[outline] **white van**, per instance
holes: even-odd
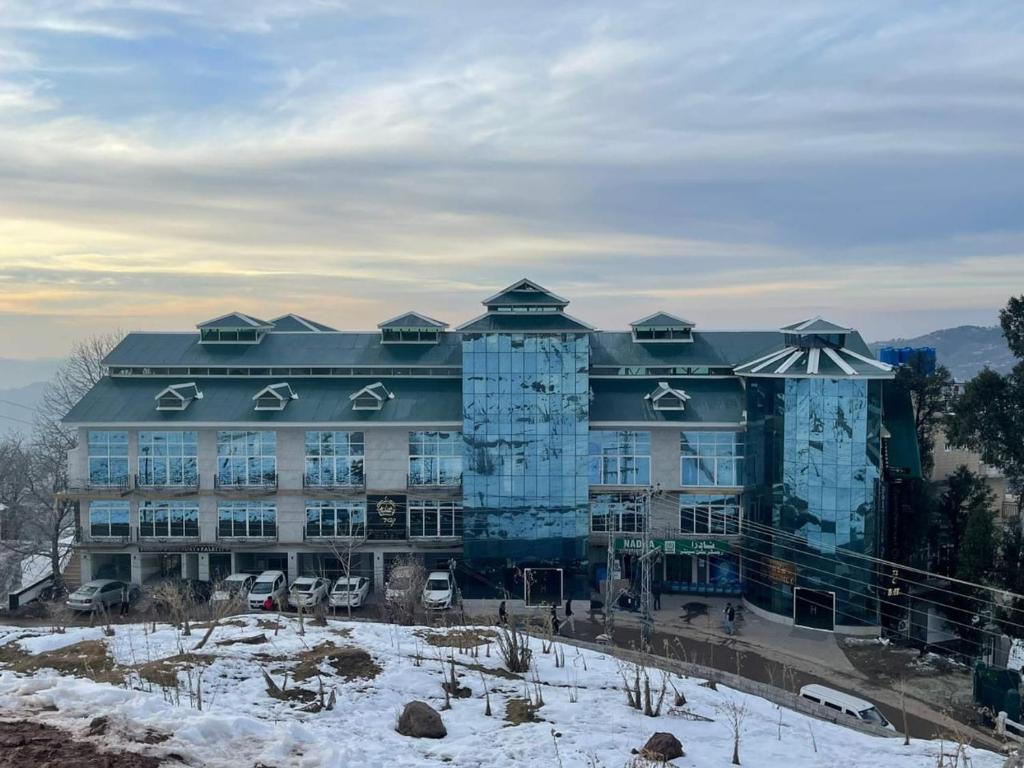
[[[269,570],[263,572],[257,577],[248,594],[247,602],[250,609],[255,610],[266,609],[268,599],[271,610],[287,604],[287,580],[283,571]]]
[[[804,685],[800,690],[801,697],[834,711],[843,713],[869,723],[894,731],[897,730],[872,703],[824,686],[815,684]]]

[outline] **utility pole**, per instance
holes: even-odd
[[[642,517],[643,539],[643,552],[639,560],[641,568],[641,584],[640,592],[641,624],[640,641],[641,651],[649,653],[653,632],[653,627],[651,579],[653,563],[660,553],[651,548],[651,515],[654,496],[660,494],[660,483],[659,486],[649,487],[643,492],[644,506],[644,513]]]

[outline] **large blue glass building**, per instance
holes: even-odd
[[[873,359],[859,333],[817,318],[778,330],[713,332],[667,312],[655,312],[618,331],[599,330],[567,313],[568,300],[525,278],[483,301],[485,313],[456,327],[411,310],[380,323],[374,332],[341,332],[304,316],[289,315],[266,321],[235,311],[181,333],[131,333],[106,357],[107,374],[65,417],[80,437],[69,457],[69,496],[79,503],[78,545],[83,578],[110,575],[142,582],[168,570],[204,580],[238,570],[283,569],[290,575],[340,572],[339,550],[352,554],[352,569],[381,590],[394,563],[408,557],[454,573],[465,596],[529,600],[533,604],[588,597],[612,578],[627,587],[647,536],[659,555],[654,576],[666,591],[744,597],[752,608],[780,621],[856,631],[878,625],[875,579],[861,556],[884,553],[888,478],[916,464],[892,447],[914,445],[906,401],[891,391],[892,367]]]

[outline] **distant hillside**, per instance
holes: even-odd
[[[9,389],[0,389],[0,436],[9,432],[19,432],[26,436],[30,433],[34,414],[33,409],[37,407],[40,402],[46,385],[45,382],[35,382],[26,385]]]
[[[970,379],[986,366],[1003,373],[1008,372],[1016,362],[999,327],[960,326],[932,332],[918,337],[907,339],[900,338],[872,343],[869,347],[877,354],[878,349],[885,346],[908,347],[935,347],[939,364],[946,365],[958,382]]]

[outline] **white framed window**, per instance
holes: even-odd
[[[421,431],[409,433],[409,486],[455,486],[461,482],[463,441],[461,432],[451,431]]]
[[[89,529],[91,538],[118,538],[130,536],[130,502],[120,500],[94,500],[89,503]]]
[[[199,508],[198,503],[191,501],[171,500],[173,501],[143,501],[139,507],[139,537],[173,538],[182,537],[199,538]]]
[[[591,530],[595,532],[613,532],[638,533],[643,531],[647,507],[646,501],[642,495],[625,493],[594,494],[590,499],[591,515]]]
[[[735,487],[743,485],[744,455],[744,436],[742,432],[734,431],[687,431],[681,433],[680,445],[681,455],[681,486],[718,486]]]
[[[218,538],[276,538],[277,532],[276,503],[263,501],[236,501],[234,502],[221,502],[218,506]]]
[[[365,535],[366,527],[366,502],[362,500],[308,500],[306,504],[306,538],[317,538],[359,537]]]
[[[414,538],[430,538],[461,537],[463,532],[462,517],[462,502],[454,501],[408,499],[407,504],[409,523],[409,537]]]
[[[680,531],[684,533],[715,535],[734,535],[740,533],[742,512],[739,497],[735,495],[693,494],[679,494],[680,514]]]
[[[186,487],[198,486],[197,431],[140,431],[138,449],[138,483],[143,486]]]
[[[589,477],[591,485],[649,485],[651,481],[651,436],[649,431],[618,431],[592,430],[589,435]]]
[[[276,482],[276,433],[272,431],[222,431],[217,433],[218,461],[218,474],[217,478],[219,486],[271,485]]]
[[[129,475],[128,433],[123,431],[88,431],[88,452],[89,484],[93,486],[121,486],[127,484]]]
[[[304,481],[306,486],[313,487],[362,486],[364,482],[364,432],[330,431],[307,431],[305,435],[305,448]]]

